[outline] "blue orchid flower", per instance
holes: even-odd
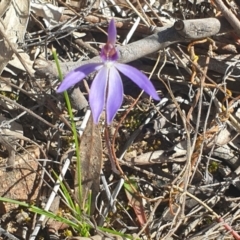
[[[117,62],[119,58],[119,53],[115,46],[117,33],[115,24],[113,18],[110,22],[108,29],[108,40],[101,50],[100,56],[103,62],[99,63],[91,63],[83,65],[75,69],[67,74],[57,90],[57,93],[61,93],[85,78],[86,76],[95,71],[98,71],[92,83],[89,95],[89,100],[94,122],[96,124],[98,123],[101,113],[105,109],[106,113],[107,123],[110,124],[114,118],[123,101],[123,86],[121,77],[119,73],[120,72],[126,76],[147,93],[155,100],[160,100],[155,89],[153,85],[145,75],[137,69],[131,66]]]

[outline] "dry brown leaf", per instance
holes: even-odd
[[[19,71],[25,71],[25,67],[23,66],[21,62],[15,54],[14,54],[12,58],[8,63],[8,65],[5,69],[5,71],[7,71],[15,75],[17,75]],[[33,62],[30,58],[30,56],[26,53],[21,51],[19,53],[22,58],[30,71],[31,74],[34,74],[35,70],[33,68]],[[13,72],[12,70],[13,68]]]
[[[38,16],[42,17],[46,25],[46,27],[51,27],[59,23],[61,17],[64,10],[64,7],[59,7],[52,5],[54,4],[46,3],[39,3],[33,2],[35,3],[31,3],[31,10]]]
[[[95,210],[94,209],[95,198],[99,191],[100,174],[102,166],[102,142],[101,137],[98,126],[94,124],[91,117],[88,122],[84,132],[81,139],[80,148],[80,156],[82,175],[82,198],[80,203],[83,209],[88,198],[90,191],[92,192],[92,202],[91,211]],[[75,180],[75,191],[77,194],[78,190],[77,174],[76,173]]]
[[[14,0],[10,1],[4,1],[4,11],[6,12],[1,12],[2,16],[0,20],[0,25],[1,31],[5,33],[12,45],[15,46],[17,42],[23,42],[24,37],[27,23],[28,21],[30,5],[30,1],[24,0]],[[13,55],[13,51],[3,36],[0,36],[0,75],[7,64]],[[8,7],[7,5],[8,2]]]

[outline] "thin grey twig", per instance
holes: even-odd
[[[57,127],[52,124],[48,122],[44,119],[30,110],[19,104],[17,102],[12,100],[5,96],[1,94],[0,93],[0,98],[16,106],[25,111],[31,115],[35,117],[39,120],[41,121],[50,127],[51,127],[55,129],[59,130],[58,127]]]
[[[13,235],[8,232],[2,228],[0,226],[0,237],[2,235],[6,236],[9,240],[20,240],[17,238]]]

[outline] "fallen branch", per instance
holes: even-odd
[[[169,27],[163,27],[155,29],[155,33],[147,37],[135,42],[129,44],[124,46],[119,46],[120,58],[120,62],[125,63],[133,61],[155,52],[156,52],[175,43],[182,42],[188,42],[192,40],[204,38],[212,36],[217,34],[231,31],[233,29],[224,18],[207,18],[205,19],[186,20],[184,21],[180,20],[176,22],[173,26]],[[36,69],[36,74],[43,76],[49,75],[54,77],[58,76],[57,70],[54,62],[46,61],[42,59],[36,59],[34,66],[35,71]],[[84,64],[96,62],[100,62],[101,61],[100,57],[95,57],[91,59],[86,61],[61,63],[61,70],[64,75],[71,70]]]

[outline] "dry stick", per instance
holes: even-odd
[[[228,32],[233,30],[230,24],[225,19],[221,18],[208,18],[204,19],[187,20],[183,21],[180,20],[175,23],[174,26],[169,27],[156,28],[153,34],[147,37],[140,40],[127,45],[118,47],[120,55],[120,62],[125,63],[130,62],[160,50],[175,43],[182,42],[187,42],[193,39],[199,39],[207,37],[221,33]],[[35,62],[35,69],[37,74],[44,76],[48,75],[53,77],[57,77],[58,75],[55,63],[37,59]],[[84,64],[97,62],[101,62],[101,58],[99,56],[86,61],[62,63],[60,65],[63,74],[65,75],[71,70]]]
[[[34,95],[32,94],[20,87],[15,84],[10,82],[8,79],[4,78],[1,76],[0,77],[0,81],[5,83],[7,85],[17,89],[18,90],[26,95],[30,98],[34,98],[35,100],[39,99]]]
[[[131,8],[146,25],[149,26],[149,24],[142,15],[142,13],[141,15],[138,11],[129,0],[126,0],[126,1]],[[137,1],[140,6],[141,6],[138,1]],[[146,17],[145,13],[144,16]]]
[[[114,133],[113,138],[111,149],[111,151],[113,155],[114,159],[116,163],[116,165],[118,169],[124,177],[126,180],[127,178],[121,168],[117,159],[115,152],[115,145],[117,134],[120,131],[118,131],[123,122],[129,113],[137,103],[139,100],[141,96],[141,94],[139,94],[139,95],[135,100],[130,106],[123,116],[120,120],[116,128]]]
[[[151,11],[151,13],[155,16],[158,21],[159,24],[160,22],[162,28],[164,25],[162,22],[162,21],[158,14],[154,11],[152,7],[148,2],[147,0],[144,0],[145,3]]]
[[[235,239],[240,240],[240,237],[237,232],[232,229],[231,226],[230,226],[226,223],[224,223],[224,220],[215,212],[206,204],[203,202],[201,200],[190,193],[179,187],[175,185],[171,185],[173,186],[167,188],[170,190],[171,190],[171,187],[183,193],[184,193],[190,197],[195,200],[200,204],[208,211],[213,215],[214,215],[214,216],[219,223],[222,222],[223,224],[223,225],[227,231],[231,232]]]
[[[189,178],[187,175],[188,172],[190,172],[191,158],[193,153],[193,149],[191,146],[191,140],[190,133],[187,126],[186,118],[184,114],[176,100],[169,86],[163,81],[159,75],[158,76],[158,77],[162,82],[168,91],[178,111],[184,125],[184,128],[186,132],[187,140],[187,148],[186,159],[186,163],[182,170],[181,171],[172,183],[173,184],[175,184],[179,179],[179,184],[183,184],[181,183],[184,182],[184,190],[187,191],[187,186],[186,181],[187,183]],[[170,195],[170,199],[169,204],[170,212],[174,215],[175,215],[173,211],[172,212],[171,201],[171,190],[169,194]],[[181,198],[184,203],[185,200],[185,196]],[[182,180],[184,177],[185,175],[185,179],[183,180]]]
[[[196,133],[194,137],[194,152],[196,152],[198,153],[196,157],[194,157],[194,153],[193,153],[191,165],[192,171],[191,176],[193,177],[197,168],[195,165],[197,160],[202,153],[203,149],[203,143],[202,146],[197,146],[198,138],[197,138],[200,121],[202,106],[202,101],[203,89],[206,77],[205,77],[207,73],[208,69],[208,64],[210,60],[210,58],[211,57],[207,56],[206,61],[206,65],[203,70],[204,74],[201,78],[200,81],[200,88],[197,94],[196,99],[197,97],[196,102],[198,102],[198,108],[199,106],[198,115],[195,131],[196,131]],[[200,97],[200,101],[199,99]],[[204,133],[205,135],[205,132]]]
[[[119,174],[126,179],[126,177],[117,160],[115,154],[115,148],[114,150],[112,146],[111,148],[111,142],[110,140],[108,126],[106,121],[105,123],[105,137],[106,145],[108,150],[109,156],[110,161],[112,170],[113,172],[119,175]]]
[[[51,102],[47,102],[49,103],[46,106],[47,108],[51,110],[65,123],[68,128],[72,131],[72,128],[70,124],[69,123],[61,113],[56,108]],[[35,95],[31,94],[25,90],[12,83],[0,76],[0,80],[7,84],[8,85],[17,89],[31,98],[35,99],[37,102],[38,98]],[[27,109],[27,111],[24,111],[32,115],[32,113],[30,109]],[[59,129],[57,130],[61,131],[63,130]],[[16,103],[15,101],[14,104]],[[33,116],[35,116],[34,114]]]
[[[191,114],[197,103],[198,101],[198,104],[199,108],[197,121],[195,131],[196,132],[194,136],[193,145],[194,152],[192,156],[191,163],[191,169],[190,178],[193,174],[194,166],[196,171],[196,167],[195,165],[197,160],[201,154],[203,146],[197,146],[198,145],[197,143],[198,137],[197,139],[198,130],[200,122],[201,111],[202,105],[202,97],[204,84],[208,68],[209,60],[210,62],[210,58],[208,55],[206,61],[206,66],[204,67],[203,74],[200,80],[200,88],[195,97],[195,100],[189,111],[187,115],[187,122],[189,122]],[[195,73],[192,73],[192,77],[194,74]],[[211,43],[209,47],[211,48]],[[199,148],[201,147],[201,151]],[[194,78],[193,81],[195,82]],[[181,184],[180,187],[182,187]],[[200,102],[199,100],[200,97]]]
[[[64,2],[60,0],[57,0],[58,3],[63,5],[63,6],[67,8],[71,11],[77,16],[80,18],[82,18],[82,15],[81,15],[71,7],[70,8],[69,4],[67,4]]]
[[[59,130],[59,128],[48,122],[44,119],[30,110],[26,108],[18,103],[12,100],[7,97],[3,96],[5,95],[0,94],[0,98],[3,99],[8,102],[20,108],[21,109],[22,109],[27,112],[31,115],[35,117],[50,127],[54,128],[55,129]]]
[[[21,56],[17,51],[17,50],[14,46],[9,40],[7,36],[2,30],[0,27],[0,33],[2,36],[6,41],[11,48],[12,50],[16,55],[20,61],[22,65],[23,65],[30,77],[33,77],[33,75],[32,75],[30,70]],[[4,24],[1,18],[0,21],[4,27]]]
[[[234,29],[239,36],[240,36],[240,23],[238,19],[233,13],[230,9],[228,9],[224,3],[223,4],[222,0],[213,0],[213,1],[215,4],[220,10],[224,16],[228,21]]]

